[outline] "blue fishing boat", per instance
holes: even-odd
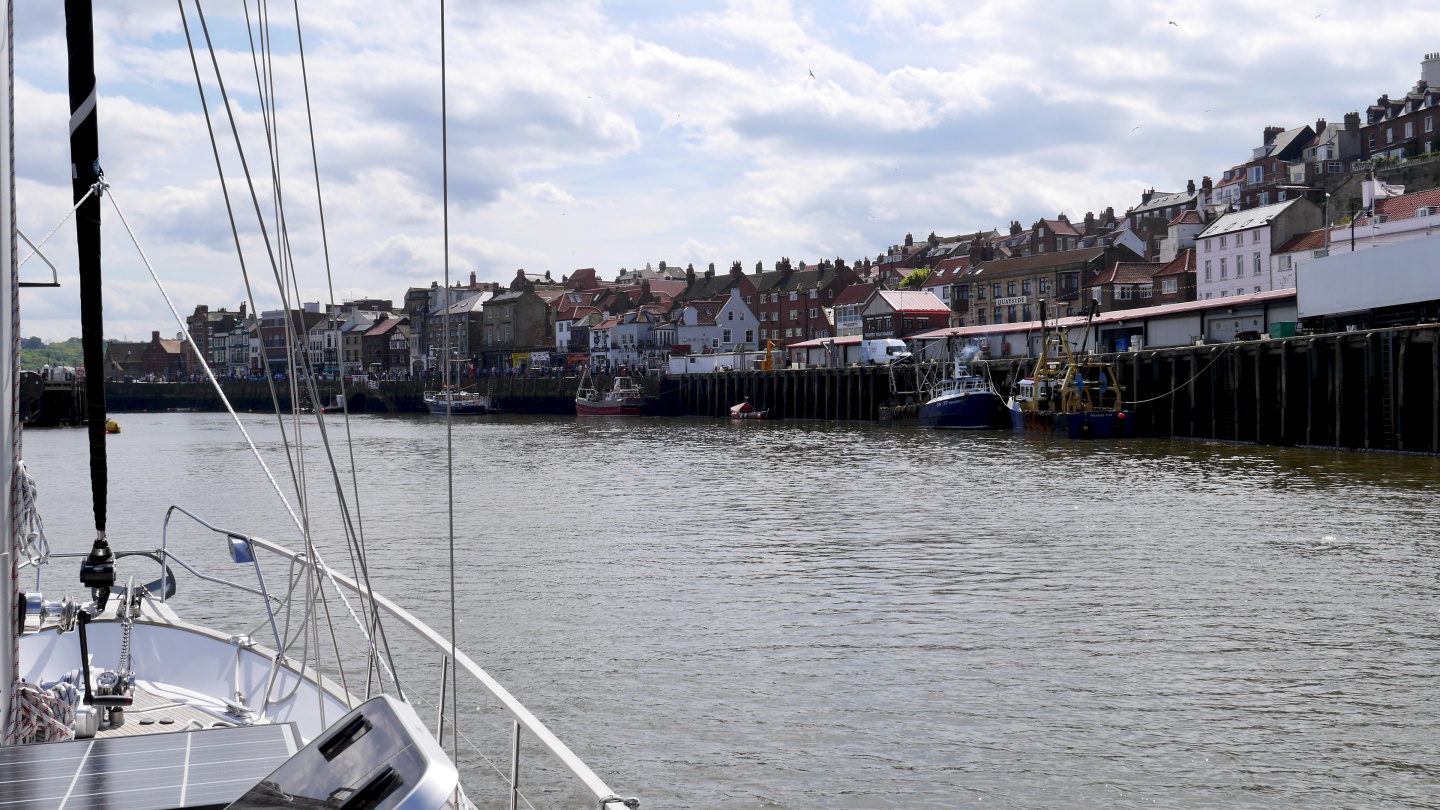
[[[965,365],[957,362],[953,376],[940,381],[936,386],[931,397],[918,408],[918,422],[920,427],[963,429],[1004,429],[1010,427],[1010,421],[1005,403],[988,379],[971,373]]]

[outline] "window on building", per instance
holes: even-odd
[[[1002,288],[1001,283],[997,282],[992,284],[992,292],[994,297],[998,298],[1002,296]]]
[[[1257,195],[1257,204],[1260,206],[1264,206],[1270,204],[1269,199],[1270,195],[1268,191],[1262,192]]]
[[[1252,271],[1254,275],[1259,276],[1261,273],[1261,252],[1254,252],[1252,259]]]
[[[728,344],[732,342],[732,333],[730,329],[724,329],[722,332],[722,342]]]
[[[1262,290],[1261,286],[1256,285],[1253,289],[1253,293],[1260,293]]]
[[[1228,290],[1221,290],[1220,292],[1220,296],[1221,298],[1228,297]]]
[[[1003,323],[1002,310],[1000,307],[995,307],[993,310],[994,323],[998,324]]]
[[[1404,123],[1404,136],[1406,139],[1414,137],[1414,121]]]
[[[1022,306],[1022,320],[1026,322],[1033,320],[1033,312],[1032,307],[1029,303]]]
[[[727,320],[733,321],[735,314],[733,310],[727,311]]]
[[[1424,130],[1427,134],[1434,131],[1434,121],[1433,117],[1426,117],[1424,120]]]
[[[798,300],[798,291],[790,291],[789,296],[789,301],[794,301]]]
[[[1032,283],[1030,279],[1026,279],[1021,282],[1021,294],[1028,295],[1032,292]]]
[[[712,348],[718,348],[720,343],[719,339],[711,338]]]
[[[1257,184],[1263,181],[1264,174],[1264,170],[1263,166],[1250,167],[1250,184]]]
[[[907,318],[903,320],[903,327],[906,332],[910,331],[914,328],[914,324],[913,319]]]
[[[1222,234],[1219,238],[1219,246],[1222,250],[1227,247],[1227,236]]]
[[[1219,261],[1219,275],[1220,279],[1224,279],[1228,278],[1227,263],[1227,259],[1222,257]]]
[[[1386,132],[1386,144],[1393,143],[1394,139],[1394,131],[1393,127],[1387,127]]]
[[[1048,293],[1050,289],[1050,280],[1042,277],[1039,281],[1039,292],[1043,294]]]
[[[1115,285],[1115,300],[1131,300],[1132,296],[1132,287],[1129,285]]]
[[[985,300],[987,297],[987,289],[985,284],[978,284],[976,287],[976,294],[977,300]]]
[[[753,330],[746,330],[745,335],[745,342],[749,343],[754,341],[754,334]]]
[[[1017,322],[1017,307],[1013,305],[1007,307],[1007,321],[1011,323]]]
[[[1367,144],[1368,148],[1372,149],[1376,146],[1375,139],[1375,135],[1371,132],[1367,137]]]
[[[809,308],[809,317],[813,319],[817,317],[817,308]]]
[[[1209,253],[1212,249],[1212,240],[1207,238],[1204,242],[1204,252]]]
[[[1241,277],[1245,274],[1244,259],[1243,255],[1237,255],[1235,263],[1235,273],[1236,277]]]
[[[1175,294],[1178,290],[1178,279],[1165,279],[1161,281],[1162,287],[1162,294]]]
[[[957,285],[956,290],[960,301],[969,301],[969,285]]]
[[[1339,162],[1329,162],[1327,165],[1327,173],[1342,173],[1342,164]]]
[[[987,321],[987,315],[985,309],[980,309],[977,313],[977,321],[978,325],[986,325]]]

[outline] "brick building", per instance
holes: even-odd
[[[1397,99],[1384,95],[1366,110],[1365,124],[1361,130],[1361,147],[1366,158],[1379,157],[1401,158],[1440,151],[1440,52],[1426,54],[1421,66],[1421,78],[1404,97]]]
[[[949,326],[950,307],[929,291],[902,291],[878,290],[862,313],[864,328],[863,339],[903,338],[916,333]]]

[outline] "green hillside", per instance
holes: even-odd
[[[65,341],[48,344],[38,337],[32,337],[21,340],[21,365],[22,369],[37,370],[45,365],[55,365],[80,366],[82,362],[82,348],[81,339],[77,337]]]

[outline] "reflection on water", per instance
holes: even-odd
[[[641,795],[647,807],[1069,807],[1118,806],[1433,805],[1437,793],[1436,618],[1435,459],[1153,440],[1097,444],[805,423],[513,418],[460,421],[454,429],[462,643],[619,791]],[[295,534],[228,419],[212,414],[127,415],[123,434],[110,437],[112,544],[154,548],[164,507],[181,502],[214,521],[299,546]],[[439,628],[448,628],[443,423],[433,418],[361,417],[354,420],[364,523],[376,584]],[[84,549],[91,535],[82,431],[28,432],[25,456],[39,482],[46,524],[56,548]],[[344,559],[320,453],[307,454],[317,538],[334,562]],[[230,598],[182,581],[186,617],[229,626]],[[245,417],[278,474],[287,475],[273,419]],[[229,566],[223,547],[182,531],[175,540],[205,565]],[[466,764],[476,780],[489,769],[478,760]]]

